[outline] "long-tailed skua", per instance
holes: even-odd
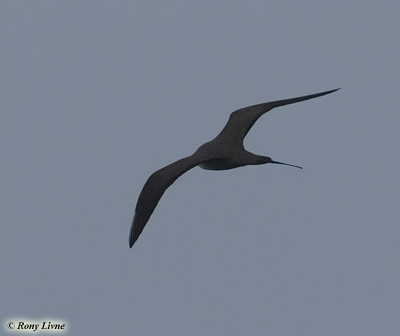
[[[176,179],[189,170],[196,166],[209,170],[226,170],[249,165],[260,165],[270,163],[290,166],[302,169],[301,167],[273,160],[267,156],[257,155],[245,150],[243,143],[244,138],[257,120],[264,114],[274,108],[311,99],[332,93],[340,89],[336,89],[310,95],[258,104],[240,109],[231,113],[228,122],[220,133],[212,140],[202,145],[191,155],[181,159],[157,171],[150,176],[144,186],[140,194],[138,199],[130,232],[129,245],[131,248],[142,232],[162,196],[166,190]]]

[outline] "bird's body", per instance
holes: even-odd
[[[272,163],[286,165],[301,168],[296,166],[272,160],[270,157],[257,155],[245,150],[243,143],[244,138],[257,119],[270,110],[276,107],[307,100],[329,94],[338,90],[338,89],[323,92],[305,96],[259,104],[240,109],[232,113],[227,123],[222,131],[212,140],[201,145],[194,154],[179,160],[157,171],[151,175],[145,184],[141,192],[137,203],[130,233],[129,244],[131,248],[140,235],[154,210],[165,191],[178,177],[195,166],[199,166],[204,169],[209,170],[226,170],[249,165],[259,165],[268,163]]]
[[[218,142],[208,142],[201,146],[193,155],[201,157],[211,157],[198,165],[200,167],[207,170],[227,170],[236,168],[241,167],[247,165],[257,164],[258,160],[258,156],[245,150],[232,147],[222,144],[218,147]]]

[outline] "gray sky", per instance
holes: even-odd
[[[281,1],[96,1],[2,1],[0,7],[0,157],[0,234],[1,300],[0,315],[2,326],[16,316],[38,321],[48,318],[66,321],[69,335],[292,335],[395,335],[400,328],[400,200],[399,155],[400,1]],[[339,88],[343,89],[329,96],[273,110],[258,121],[244,142],[249,151],[305,167],[301,170],[275,165],[242,168],[224,172],[211,172],[196,168],[184,175],[165,194],[133,250],[128,248],[128,234],[137,198],[148,176],[154,171],[194,151],[221,131],[231,111],[248,105]]]

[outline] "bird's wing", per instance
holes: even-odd
[[[176,179],[189,170],[207,160],[208,158],[193,154],[194,155],[181,159],[157,171],[150,176],[144,186],[139,196],[135,211],[130,233],[129,244],[131,248],[140,235],[153,212],[162,196],[166,190]]]
[[[340,89],[332,90],[309,95],[298,97],[282,100],[275,101],[259,104],[243,108],[232,112],[227,123],[216,139],[224,142],[228,142],[230,145],[243,148],[243,139],[257,120],[265,113],[276,107],[299,102],[330,94]]]

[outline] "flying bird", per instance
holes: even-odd
[[[227,123],[221,132],[212,140],[203,144],[191,155],[181,159],[157,171],[150,176],[144,186],[140,194],[138,199],[130,232],[129,243],[130,248],[136,242],[165,191],[176,179],[189,170],[197,166],[207,170],[226,170],[249,165],[260,165],[270,163],[290,166],[302,169],[301,167],[273,160],[269,157],[254,154],[248,151],[244,148],[243,141],[248,132],[257,120],[264,114],[274,108],[315,98],[335,92],[340,89],[337,89],[294,98],[263,103],[246,107],[232,112]]]

